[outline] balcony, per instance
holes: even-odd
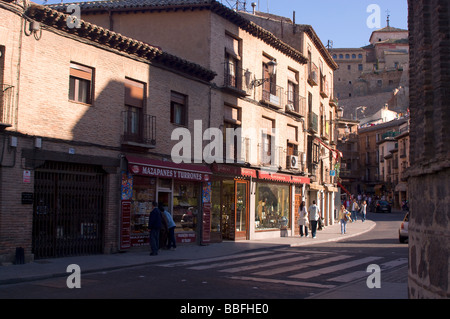
[[[285,112],[286,111],[288,113],[299,116],[305,117],[306,115],[306,98],[292,92],[287,92],[286,95],[286,102],[287,100]]]
[[[323,77],[322,77],[320,81],[320,94],[323,98],[327,98],[329,95],[329,85],[327,80]]]
[[[318,122],[319,124],[318,117],[319,119],[318,115],[313,112],[310,112],[308,116],[308,127],[310,131],[310,132],[315,133],[319,133],[319,127]]]
[[[312,62],[311,61],[309,65],[308,76],[308,83],[312,86],[318,86],[319,84],[319,70],[317,66]]]
[[[262,86],[262,97],[260,102],[279,109],[282,108],[283,102],[283,88],[270,82],[266,83]]]
[[[123,134],[121,138],[122,145],[134,148],[147,149],[151,149],[155,148],[156,142],[156,117],[149,115],[143,115],[138,112],[132,111],[122,111],[123,125]]]
[[[10,85],[4,84],[1,86],[0,97],[0,128],[11,127],[14,123],[14,111],[13,107],[14,87]]]
[[[251,72],[247,70],[240,68],[236,67],[236,65],[232,63],[226,62],[224,65],[224,76],[223,89],[229,93],[235,94],[239,96],[246,96],[251,95],[252,90],[251,79]]]

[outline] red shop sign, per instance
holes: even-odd
[[[129,170],[132,174],[137,175],[168,178],[180,180],[191,181],[206,182],[210,180],[209,175],[213,173],[207,167],[198,165],[186,164],[176,164],[171,162],[167,162],[149,159],[140,159],[132,157],[127,157]]]
[[[277,173],[273,173],[265,171],[258,171],[258,177],[261,179],[269,180],[271,181],[282,182],[291,183],[292,180],[290,175],[281,174]]]

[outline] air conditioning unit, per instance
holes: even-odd
[[[287,156],[287,168],[294,169],[299,169],[299,158],[300,157],[291,155],[292,156]]]

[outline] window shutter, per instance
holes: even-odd
[[[131,106],[142,108],[144,104],[144,93],[145,85],[142,83],[129,79],[125,79],[125,104]]]

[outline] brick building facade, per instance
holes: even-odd
[[[0,172],[0,263],[15,262],[16,248],[23,248],[25,260],[73,255],[117,252],[124,235],[131,237],[138,220],[131,215],[127,231],[120,233],[124,226],[120,217],[120,205],[124,192],[122,185],[126,161],[130,156],[148,159],[170,159],[170,149],[176,144],[171,139],[172,129],[177,126],[171,122],[170,110],[174,92],[189,99],[188,120],[185,126],[193,131],[195,118],[207,123],[209,105],[204,97],[209,93],[209,82],[216,74],[199,65],[169,54],[157,48],[85,22],[77,29],[67,28],[67,16],[45,7],[32,4],[26,10],[27,19],[23,19],[24,8],[0,1],[1,92]],[[159,194],[146,194],[153,199]],[[193,169],[185,166],[183,172]],[[144,220],[148,211],[142,211]]]
[[[448,204],[450,200],[450,113],[449,97],[450,93],[449,39],[450,29],[450,2],[435,0],[427,1],[417,1],[409,0],[410,59],[411,63],[410,76],[411,125],[410,136],[410,161],[411,167],[408,171],[411,215],[409,225],[409,297],[414,298],[450,298],[449,278],[450,274],[450,243],[449,236],[450,208]]]

